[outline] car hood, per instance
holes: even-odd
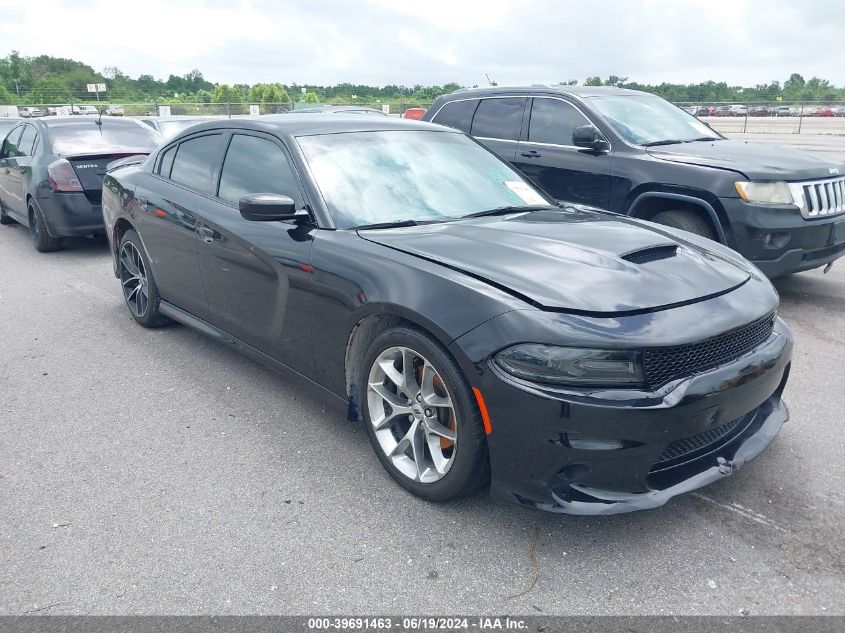
[[[748,180],[784,180],[791,181],[827,178],[837,174],[830,172],[831,168],[845,174],[845,166],[835,160],[800,151],[767,144],[758,144],[734,140],[720,140],[718,141],[701,141],[648,148],[648,153],[655,158],[675,162],[712,167],[734,171],[745,176]]]
[[[592,315],[647,312],[703,300],[730,291],[750,279],[752,269],[737,256],[731,257],[694,241],[676,237],[652,225],[607,213],[567,209],[533,212],[507,217],[487,217],[412,227],[358,231],[364,239],[447,266],[482,280],[541,308]]]

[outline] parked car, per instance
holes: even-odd
[[[42,110],[36,107],[24,107],[20,109],[20,116],[24,118],[32,118],[44,116]]]
[[[106,110],[106,114],[110,116],[124,116],[124,109],[123,105],[115,105],[113,104],[108,106]]]
[[[818,108],[813,106],[805,106],[799,109],[800,116],[808,117],[815,116],[818,111]]]
[[[845,176],[845,165],[834,159],[772,146],[729,140],[679,108],[652,94],[609,87],[533,87],[523,88],[486,88],[460,91],[438,98],[423,118],[466,131],[505,158],[556,199],[591,205],[686,230],[720,242],[740,252],[771,277],[827,265],[845,254],[845,208],[841,205]]]
[[[710,116],[710,107],[706,106],[693,106],[690,113],[694,116],[698,117],[701,116]]]
[[[140,121],[158,132],[164,139],[168,139],[172,138],[184,130],[195,125],[209,120],[209,117],[193,116],[148,116],[140,118]]]
[[[833,109],[830,107],[821,107],[816,111],[815,116],[822,117],[830,117],[834,116]]]
[[[292,115],[208,122],[186,131],[154,151],[143,164],[117,166],[105,176],[103,210],[116,274],[131,316],[145,328],[174,320],[195,328],[311,386],[363,425],[380,462],[399,485],[428,500],[443,501],[466,495],[489,482],[492,495],[531,507],[580,514],[610,514],[660,506],[673,496],[725,477],[765,449],[789,415],[780,398],[789,372],[793,337],[776,312],[779,298],[768,280],[729,248],[691,234],[584,207],[560,207],[508,165],[460,132],[399,118]]]
[[[769,107],[764,105],[754,105],[749,108],[748,111],[749,116],[763,117],[767,117],[771,115],[771,111]]]
[[[781,117],[786,117],[793,116],[792,107],[785,105],[781,105],[779,106],[775,106],[772,110],[772,116]]]
[[[739,104],[729,105],[730,112],[730,116],[742,117],[747,116],[748,112],[748,107],[745,105]]]
[[[29,228],[31,239],[37,250],[44,252],[60,249],[64,237],[91,235],[103,231],[101,204],[102,181],[108,162],[128,155],[149,153],[161,140],[158,134],[133,120],[110,120],[99,121],[69,117],[56,117],[21,122],[8,133],[0,149],[0,224],[9,224],[16,221]]]
[[[100,113],[97,107],[88,105],[74,105],[71,110],[71,114],[76,115],[99,115]]]
[[[845,116],[845,106],[837,106],[833,108],[832,107],[833,115],[836,117],[841,117]]]
[[[731,106],[724,105],[722,106],[717,106],[713,116],[720,117],[727,117],[734,116],[732,109],[731,111]]]

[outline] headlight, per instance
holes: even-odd
[[[617,351],[571,348],[539,344],[520,344],[501,351],[493,358],[496,365],[513,376],[533,382],[561,385],[603,387],[625,387],[644,386],[645,380],[638,353],[633,351]]]
[[[783,182],[745,182],[739,181],[734,183],[737,191],[742,200],[752,203],[769,204],[794,204],[794,199],[787,183]]]

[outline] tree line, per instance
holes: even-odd
[[[133,78],[112,65],[99,72],[79,61],[45,55],[26,57],[13,50],[9,55],[0,59],[0,104],[58,104],[96,101],[96,95],[87,91],[87,84],[102,83],[108,88],[101,99],[114,103],[153,103],[170,104],[189,103],[242,104],[345,103],[413,105],[429,103],[439,96],[462,87],[456,83],[432,86],[406,86],[398,85],[374,86],[344,83],[329,86],[269,83],[227,85],[208,81],[197,68],[182,76],[171,75],[164,81],[146,73]],[[806,80],[799,73],[794,73],[782,83],[778,81],[752,86],[732,86],[724,82],[711,81],[687,84],[662,83],[657,85],[645,84],[614,75],[604,78],[591,76],[582,81],[575,79],[558,82],[563,85],[611,85],[654,93],[674,102],[735,102],[740,103],[782,101],[845,101],[845,87],[836,87],[827,80],[815,77]]]

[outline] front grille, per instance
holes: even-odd
[[[839,214],[845,212],[845,177],[808,182],[790,183],[794,199],[803,201],[801,212],[805,218],[814,218]]]
[[[646,349],[643,353],[643,365],[647,382],[653,390],[673,379],[688,376],[726,363],[738,358],[767,340],[773,331],[775,314],[773,313],[757,321],[737,330],[700,343],[673,347]]]
[[[719,445],[726,443],[747,428],[754,416],[755,410],[745,415],[719,426],[693,436],[677,440],[668,445],[661,455],[658,461],[652,468],[652,472],[675,465],[680,461],[687,461],[699,455],[705,454]]]

